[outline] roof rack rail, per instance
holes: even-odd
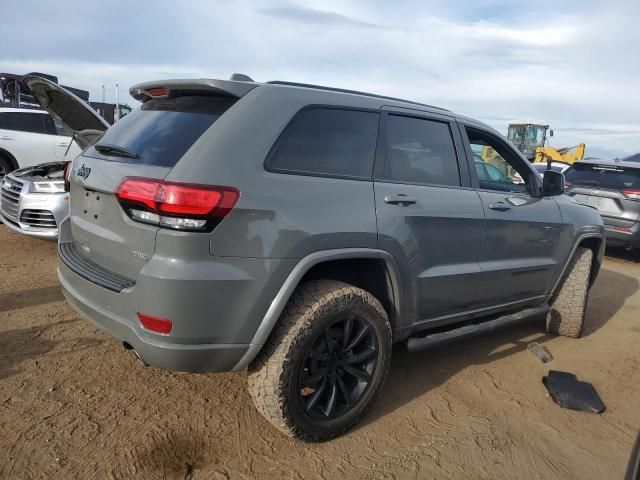
[[[444,108],[418,102],[387,96],[352,90],[309,84],[295,82],[281,81],[275,80],[277,81],[268,81],[267,84],[290,86],[307,88],[321,90],[336,92],[340,93],[360,95],[370,97],[406,103],[435,109],[443,111],[450,112],[450,110]]]

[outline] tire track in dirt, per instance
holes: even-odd
[[[21,291],[19,299],[0,309],[0,478],[100,479],[337,478],[341,479],[470,478],[621,478],[640,419],[637,403],[640,393],[640,353],[636,347],[640,338],[640,264],[608,258],[591,296],[586,337],[578,341],[544,335],[538,324],[527,324],[409,354],[399,348],[394,353],[388,382],[375,406],[356,429],[330,443],[304,445],[278,433],[254,410],[247,392],[245,374],[179,375],[141,366],[117,342],[82,320],[63,302],[55,301],[55,245],[8,233],[0,225],[0,264],[7,273],[0,278],[0,299]],[[608,408],[602,416],[562,410],[549,399],[540,380],[549,368],[572,371],[596,386]],[[556,359],[549,365],[542,365],[525,350],[531,340],[548,346]],[[50,292],[38,300],[37,291]]]

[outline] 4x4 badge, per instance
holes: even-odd
[[[89,167],[87,167],[83,164],[79,170],[78,169],[77,175],[85,180],[87,179],[90,174],[91,170],[91,168]]]

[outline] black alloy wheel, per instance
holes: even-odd
[[[345,414],[363,397],[370,385],[377,362],[379,344],[375,331],[367,320],[352,314],[334,321],[318,334],[305,353],[297,384],[298,398],[304,411],[316,421],[333,420]]]

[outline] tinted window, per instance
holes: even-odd
[[[455,149],[451,132],[448,123],[394,115],[388,115],[387,132],[386,158],[382,178],[403,182],[460,186],[460,177]]]
[[[46,133],[43,119],[45,115],[38,113],[6,112],[0,114],[0,129],[36,133]]]
[[[52,116],[47,114],[48,115],[42,115],[44,120],[45,128],[46,133],[52,135],[66,136],[70,136],[70,134],[65,128],[58,120],[53,118]]]
[[[478,166],[476,170],[480,188],[484,189],[511,192],[527,192],[526,184],[533,172],[523,166],[524,161],[502,142],[493,136],[485,132],[471,128],[466,128],[471,150],[473,154],[475,162],[484,163],[487,172],[483,175],[479,174]]]
[[[303,111],[296,115],[288,126],[267,163],[269,170],[360,178],[370,178],[374,159],[379,113],[370,112],[323,108],[314,108]]]
[[[138,109],[127,115],[108,129],[98,143],[118,146],[137,155],[138,159],[117,157],[118,160],[134,163],[172,167],[208,128],[236,101],[225,97],[182,96],[177,98],[148,100]],[[91,146],[84,154],[109,159],[117,158],[112,156],[103,156]]]
[[[631,189],[636,189],[640,188],[640,169],[625,168],[614,165],[598,165],[582,164],[578,162],[574,164],[565,173],[565,177],[568,183],[577,186],[585,186],[616,190]]]

